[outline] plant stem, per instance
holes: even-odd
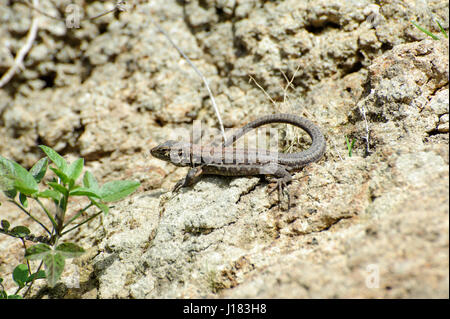
[[[14,200],[10,200],[10,202],[14,204],[32,219],[36,222],[47,231],[47,233],[51,235],[51,233],[47,227],[41,223],[38,219],[31,215],[27,210]]]
[[[73,217],[65,224],[64,225],[62,228],[62,230],[65,228],[81,215],[81,214],[93,205],[92,201],[91,203],[84,208],[82,209]]]
[[[58,225],[57,224],[53,217],[48,211],[39,199],[40,198],[34,197],[33,197],[38,203],[44,211],[52,223],[53,226],[56,230]],[[50,234],[51,236],[51,233]]]
[[[67,233],[75,229],[88,222],[102,213],[102,211],[99,212],[88,218],[84,221],[79,224],[76,225],[68,230],[63,232],[62,234],[61,232],[61,236],[62,236]]]
[[[24,299],[28,293],[29,292],[37,277],[38,276],[34,276],[34,277],[31,282],[23,296]],[[40,264],[37,270],[36,271],[37,274],[40,270],[42,266],[43,262],[43,260],[41,260]]]
[[[24,286],[22,287],[18,287],[14,294],[15,295],[17,295],[20,290],[24,287],[26,287]]]
[[[26,259],[27,267],[28,267],[28,271],[29,275],[33,274],[31,272],[31,267],[28,259]],[[26,245],[24,238],[20,238],[22,242],[25,252],[27,248]]]

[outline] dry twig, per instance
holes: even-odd
[[[15,2],[28,6],[33,11],[32,15],[33,17],[31,25],[27,37],[26,42],[22,48],[20,49],[15,58],[12,65],[3,75],[0,79],[0,88],[7,84],[12,78],[16,74],[17,70],[23,67],[23,61],[25,57],[30,50],[36,37],[38,29],[38,13],[55,20],[64,21],[65,18],[54,17],[39,9],[39,0],[32,0],[31,4],[28,2],[19,0]],[[101,17],[112,12],[119,11],[125,11],[125,1],[116,1],[114,8],[96,16],[83,19],[81,21],[89,20],[93,20]]]
[[[38,28],[38,20],[39,18],[37,14],[33,13],[33,16],[30,28],[27,37],[26,41],[23,47],[19,51],[16,56],[12,65],[5,74],[4,73],[0,80],[0,88],[9,82],[15,74],[19,68],[21,68],[23,64],[23,60],[31,48],[34,41],[36,37]],[[33,6],[37,7],[39,4],[39,0],[33,0]]]
[[[171,38],[167,32],[152,18],[149,16],[150,21],[153,23],[160,33],[162,33],[175,48],[179,53],[188,63],[201,78],[204,83],[206,87],[212,103],[214,109],[219,122],[220,128],[225,144],[227,140],[226,138],[222,120],[216,103],[214,97],[210,88],[207,79],[203,75],[200,70],[196,67],[185,53],[181,49]]]

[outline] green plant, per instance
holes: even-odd
[[[348,136],[345,136],[348,152],[349,157],[353,156],[352,155],[352,151],[356,140],[357,139],[353,138],[351,143],[350,143],[348,138],[346,137]]]
[[[18,287],[14,295],[7,295],[2,284],[4,279],[0,278],[0,298],[20,298],[19,291],[28,286],[24,296],[28,293],[35,280],[45,278],[49,286],[53,287],[59,280],[65,264],[65,259],[77,257],[84,253],[84,248],[70,242],[59,242],[62,237],[98,216],[102,213],[107,214],[110,208],[107,203],[118,201],[131,194],[140,186],[139,182],[133,181],[112,181],[100,186],[94,176],[87,170],[83,176],[81,185],[76,183],[82,173],[84,165],[84,161],[81,157],[70,164],[60,155],[49,147],[41,145],[40,147],[47,157],[40,160],[28,171],[16,162],[0,156],[0,188],[14,205],[40,226],[46,234],[42,236],[34,236],[27,227],[23,226],[10,227],[10,223],[6,220],[1,221],[0,233],[16,238],[21,239],[25,253],[26,264],[20,264],[14,270],[12,276]],[[67,220],[66,215],[68,211],[69,199],[74,196],[83,196],[88,198],[88,204]],[[48,219],[46,223],[38,218],[29,208],[29,200],[35,201]],[[57,176],[46,182],[47,187],[39,187],[49,168]],[[35,272],[31,271],[30,260],[41,260],[40,264]],[[50,209],[43,203],[43,198],[53,204],[54,210]],[[87,210],[92,207],[97,207],[99,211],[91,213]],[[33,241],[35,245],[27,247],[27,241]],[[78,221],[84,213],[88,215],[84,220]],[[45,271],[41,270],[43,264]],[[50,160],[53,165],[48,165]]]
[[[435,40],[439,40],[439,37],[438,37],[429,31],[420,26],[413,21],[411,21],[412,24],[421,31],[428,35],[429,36],[433,39]],[[441,32],[444,36],[446,38],[448,38],[448,36],[445,30],[439,22],[440,21],[436,20],[435,21],[438,25]]]

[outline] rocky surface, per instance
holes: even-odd
[[[449,173],[448,39],[433,40],[415,28],[410,19],[439,35],[433,16],[448,30],[448,1],[384,1],[380,7],[373,1],[206,1],[180,3],[130,1],[128,11],[81,23],[81,29],[66,28],[63,22],[40,16],[38,37],[24,64],[25,68],[0,90],[0,154],[29,167],[42,156],[36,145],[47,144],[71,159],[82,155],[88,168],[103,182],[120,178],[140,180],[142,187],[136,194],[116,205],[101,225],[94,221],[71,237],[90,251],[67,267],[61,284],[52,290],[36,285],[34,297],[104,298],[449,298],[449,269],[448,239]],[[268,196],[269,183],[259,178],[206,177],[193,187],[173,195],[169,190],[187,171],[152,158],[148,149],[165,140],[189,134],[194,119],[200,121],[203,128],[219,128],[207,93],[199,77],[147,18],[153,16],[206,76],[215,95],[226,127],[237,127],[266,113],[291,112],[306,116],[322,127],[329,147],[323,159],[296,174],[289,188],[293,208],[278,207],[276,193]],[[12,63],[8,50],[15,54],[23,43],[30,22],[28,8],[18,3],[11,6],[0,5],[0,74]],[[3,236],[0,240],[0,273],[4,278],[22,258],[21,244]],[[86,2],[75,1],[89,17],[112,8],[112,3]],[[25,225],[27,220],[1,199],[0,216]],[[308,141],[289,127],[280,131],[287,140],[283,148]],[[60,1],[57,8],[42,0],[46,13],[57,16],[70,1]],[[345,137],[356,140],[351,158],[347,153]],[[69,284],[75,278],[78,285]]]

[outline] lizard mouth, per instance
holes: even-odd
[[[180,143],[176,141],[169,140],[155,147],[150,150],[151,155],[159,159],[166,161],[170,161],[170,158],[171,154],[175,153],[176,154],[180,153],[180,148],[176,145]]]
[[[151,155],[156,158],[164,160],[166,156],[165,156],[170,150],[162,148],[161,145],[158,145],[150,150]]]

